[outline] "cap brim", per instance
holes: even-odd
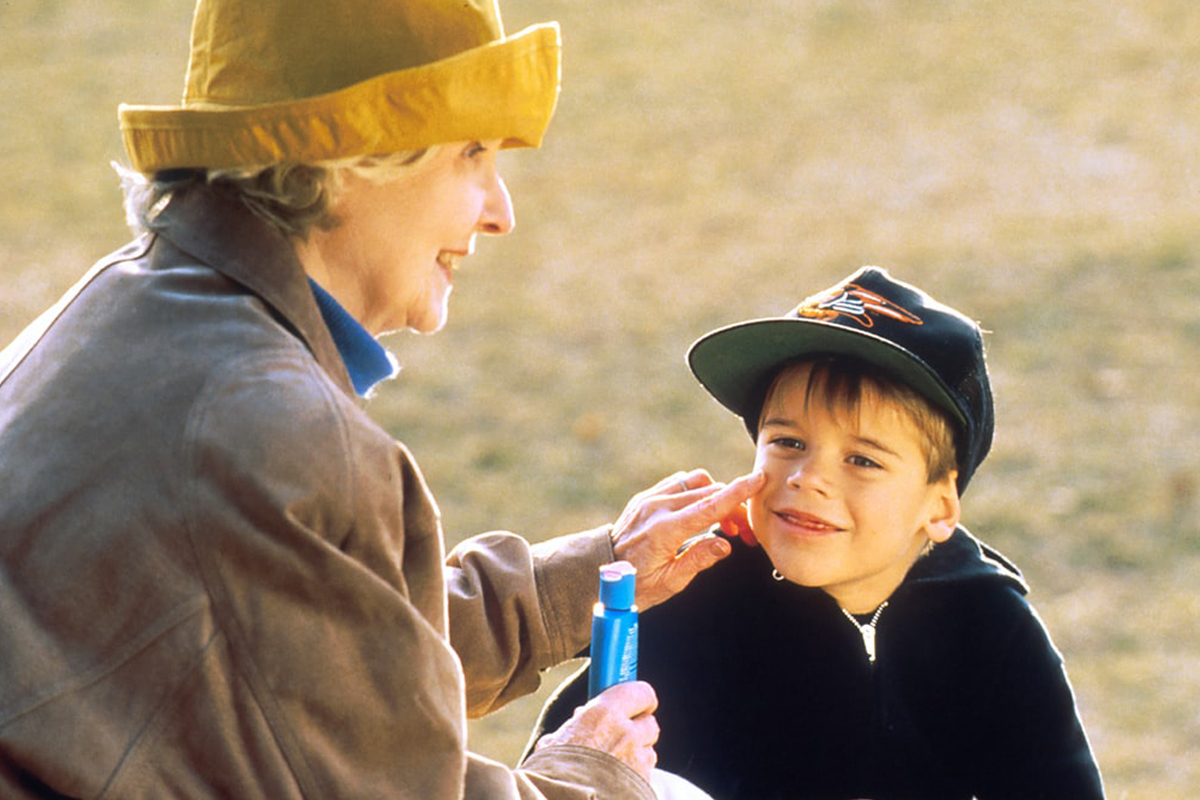
[[[419,149],[446,142],[500,138],[506,147],[539,146],[553,113],[559,89],[561,45],[557,23],[543,23],[508,37],[433,63],[385,74],[328,94],[299,100],[251,107],[166,107],[121,105],[119,114],[123,137],[133,168],[144,173],[173,168],[224,168],[267,165],[288,161],[304,163]]]
[[[758,401],[764,380],[786,363],[820,355],[850,356],[874,365],[915,390],[965,425],[967,421],[945,385],[923,361],[889,341],[865,331],[856,331],[823,321],[791,318],[770,318],[740,323],[714,331],[696,341],[689,350],[687,360],[695,376],[717,401],[752,425],[761,409],[748,407]]]

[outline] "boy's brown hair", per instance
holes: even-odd
[[[836,416],[857,413],[866,393],[872,393],[879,399],[894,406],[912,421],[921,440],[926,461],[928,483],[932,484],[944,480],[957,466],[957,449],[955,443],[955,427],[948,416],[912,388],[883,374],[866,363],[849,357],[828,356],[790,361],[782,366],[770,381],[761,406],[757,428],[761,432],[762,412],[770,403],[780,383],[802,367],[811,364],[805,395],[806,406],[815,400]]]

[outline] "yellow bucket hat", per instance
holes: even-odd
[[[193,22],[190,54],[182,106],[119,106],[119,117],[126,149],[134,169],[144,173],[173,168],[219,168],[264,166],[285,161],[300,163],[417,149],[445,142],[500,138],[506,147],[539,146],[553,112],[559,90],[561,45],[557,23],[543,23],[505,38],[496,0],[199,0]]]

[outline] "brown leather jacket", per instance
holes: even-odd
[[[469,541],[446,557],[437,508],[410,453],[371,421],[361,408],[291,247],[234,202],[199,188],[175,197],[143,237],[107,259],[0,355],[0,797],[163,798],[516,798],[653,797],[648,786],[623,763],[597,750],[547,747],[516,771],[466,752],[465,716],[482,714],[537,687],[538,672],[578,652],[587,643],[591,590],[598,565],[614,557],[605,529],[532,546],[513,534],[495,533]]]

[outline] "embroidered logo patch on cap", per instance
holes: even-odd
[[[901,322],[917,325],[924,324],[919,316],[879,295],[856,284],[848,284],[844,288],[823,292],[806,299],[792,312],[799,317],[831,321],[845,315],[867,329],[874,328],[876,317],[884,317]]]

